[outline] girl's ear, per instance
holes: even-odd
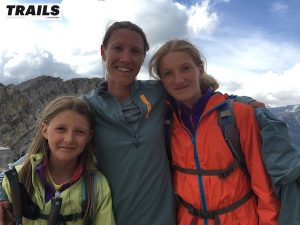
[[[91,141],[94,134],[94,130],[91,130],[89,135],[89,139],[88,142],[90,142]]]
[[[104,46],[103,45],[102,43],[100,51],[101,52],[101,56],[103,61],[106,61],[106,50]]]
[[[47,131],[48,126],[44,123],[42,123],[42,127],[41,131],[42,129],[42,134],[45,139],[48,139],[48,131],[47,133],[48,129]]]
[[[199,74],[199,79],[203,79],[205,75],[204,69],[202,65],[201,65],[199,66],[198,67],[200,73]]]

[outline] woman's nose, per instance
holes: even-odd
[[[130,51],[126,50],[124,50],[121,54],[121,61],[126,62],[130,62],[132,58],[131,53]]]

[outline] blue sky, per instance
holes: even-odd
[[[291,104],[300,104],[300,90],[299,86],[300,60],[300,1],[296,0],[204,0],[180,0],[176,1],[168,0],[87,0],[38,1],[46,3],[61,3],[63,19],[54,21],[22,19],[11,19],[6,17],[6,5],[38,2],[34,0],[2,0],[0,4],[0,83],[7,85],[11,83],[16,84],[43,74],[57,76],[67,80],[76,77],[86,77],[103,76],[104,71],[99,52],[101,41],[107,25],[113,21],[124,20],[129,20],[141,26],[147,35],[151,48],[147,55],[144,65],[138,77],[140,79],[148,79],[147,64],[154,50],[167,40],[174,38],[186,38],[195,44],[206,58],[207,62],[207,72],[216,77],[220,84],[220,91],[235,94],[251,96],[271,106],[281,106]]]

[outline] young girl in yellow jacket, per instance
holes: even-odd
[[[23,213],[22,217],[17,219],[18,224],[36,224],[40,225],[45,224],[57,224],[76,224],[115,225],[112,207],[111,195],[108,183],[106,179],[95,167],[91,142],[93,130],[93,122],[91,112],[86,103],[76,97],[66,96],[53,100],[44,110],[38,123],[36,133],[26,155],[26,158],[23,164],[17,168],[19,181],[23,184],[31,200],[37,211],[24,213],[28,207],[25,203],[21,204]],[[5,177],[2,184],[5,191],[8,195],[10,202],[13,200],[16,193],[10,192],[15,189],[8,181],[8,177]],[[20,205],[21,200],[17,201]]]
[[[171,103],[174,109],[171,130],[171,142],[172,162],[174,170],[173,175],[173,184],[178,200],[177,225],[220,225],[273,225],[278,224],[279,202],[272,191],[270,180],[265,170],[261,155],[261,145],[259,133],[259,127],[252,107],[238,102],[233,102],[233,110],[239,132],[241,148],[246,162],[247,172],[238,166],[235,158],[225,141],[218,123],[217,109],[225,104],[226,96],[220,93],[215,93],[208,87],[204,87],[201,83],[205,75],[204,61],[196,47],[184,40],[173,40],[166,43],[156,51],[151,60],[149,66],[150,73],[155,77],[161,80],[167,91],[175,100]]]

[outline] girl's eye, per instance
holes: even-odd
[[[85,135],[87,132],[83,130],[78,130],[75,132],[81,135]]]
[[[184,66],[183,69],[185,71],[189,71],[190,69],[190,67],[188,66]]]
[[[165,71],[167,72],[163,72],[162,75],[164,77],[172,75],[171,74],[171,72],[169,71]]]
[[[56,130],[59,130],[57,131],[61,132],[65,131],[65,128],[63,127],[57,127]]]

